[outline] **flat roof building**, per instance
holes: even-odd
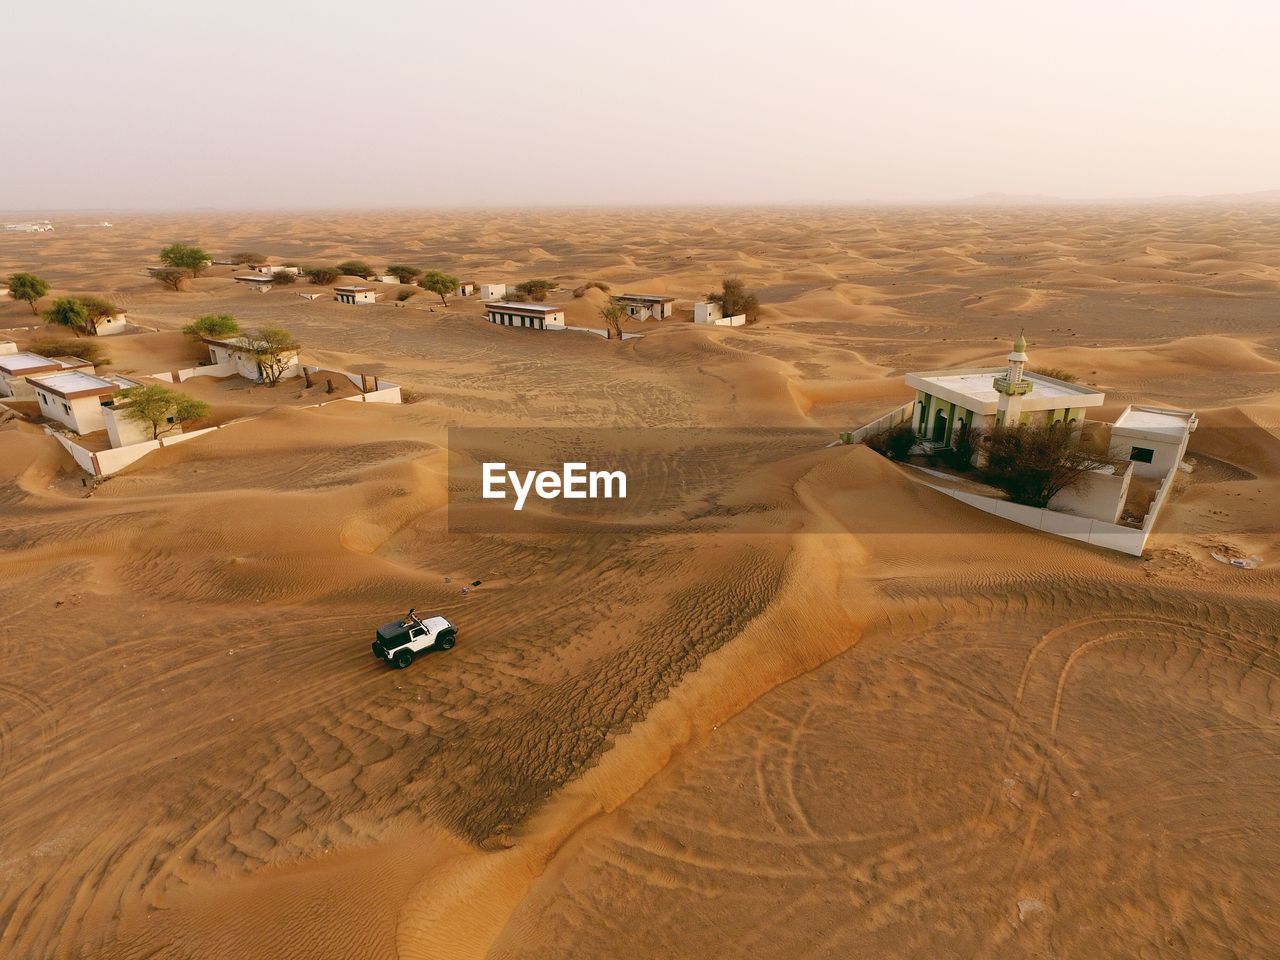
[[[506,295],[506,284],[482,284],[479,289],[481,299],[485,301],[499,300]]]
[[[694,323],[699,324],[726,326],[743,326],[746,322],[746,315],[742,314],[726,317],[719,303],[712,301],[699,301],[694,304]]]
[[[334,287],[335,298],[340,302],[350,304],[371,304],[376,302],[376,293],[374,288],[361,285],[351,285]]]
[[[908,373],[905,382],[918,392],[913,422],[918,436],[942,446],[951,446],[957,427],[964,425],[986,430],[1001,424],[1066,422],[1078,430],[1082,427],[1085,409],[1102,405],[1106,396],[1100,391],[1026,371],[1027,360],[1025,338],[1020,335],[1007,359],[1006,368],[974,368]]]
[[[1194,411],[1129,405],[1112,425],[1110,444],[1111,456],[1133,462],[1135,475],[1149,477],[1164,476],[1177,467],[1185,453],[1191,434],[1198,427],[1198,419]]]
[[[42,415],[62,423],[79,435],[105,429],[106,425],[103,408],[113,405],[115,395],[123,389],[139,385],[134,381],[115,375],[101,376],[77,370],[29,377],[27,381],[34,393]]]
[[[225,376],[236,375],[256,383],[264,382],[265,378],[259,358],[245,337],[221,338],[205,337],[201,339],[208,346],[211,363],[225,371],[218,374]],[[284,360],[284,368],[277,379],[288,379],[302,375],[297,350],[283,351],[278,356]]]
[[[488,322],[500,325],[524,327],[538,329],[565,329],[564,308],[550,305],[498,301],[485,304]]]
[[[0,396],[18,399],[35,399],[27,378],[34,376],[57,373],[70,370],[87,370],[88,374],[94,372],[94,366],[87,361],[72,357],[46,357],[30,352],[17,352],[0,356]]]
[[[659,320],[671,317],[675,298],[665,296],[627,293],[619,296],[615,299],[623,305],[630,317],[639,320],[655,319]]]
[[[250,274],[242,274],[234,276],[234,280],[238,283],[244,284],[249,286],[258,292],[266,292],[271,289],[274,279],[274,275],[269,273],[252,273]]]

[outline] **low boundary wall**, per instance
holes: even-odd
[[[869,438],[894,427],[903,422],[911,421],[914,413],[915,401],[910,401],[893,410],[876,420],[850,432],[839,433],[840,442],[844,444],[855,444],[863,442]]]
[[[322,406],[326,403],[337,402],[341,400],[357,402],[386,403],[402,403],[401,385],[383,380],[375,375],[364,375],[341,371],[329,371],[340,374],[362,392],[357,396],[340,398],[332,401],[325,401],[311,406]],[[325,368],[305,363],[301,368],[312,375],[322,372]],[[370,379],[372,383],[372,389],[368,389]]]
[[[195,377],[225,377],[236,375],[239,370],[234,362],[228,361],[220,363],[157,373],[150,375],[155,379],[170,383],[180,383]]]
[[[1036,508],[984,496],[942,487],[926,481],[919,482],[945,495],[988,513],[1037,530],[1135,556],[1141,556],[1158,516],[1172,489],[1177,472],[1177,466],[1163,478],[1140,528],[1136,528],[1063,513],[1043,508]]]
[[[56,439],[71,455],[79,466],[95,477],[109,476],[136,462],[151,453],[164,447],[188,441],[231,426],[251,422],[259,417],[246,417],[215,426],[96,452],[88,450],[63,433],[46,426],[44,431]],[[304,406],[296,409],[314,409],[341,402],[385,403],[398,404],[402,402],[401,385],[375,378],[375,389],[353,396],[338,398]],[[359,375],[342,372],[358,389],[363,387]],[[313,373],[320,368],[308,367]]]

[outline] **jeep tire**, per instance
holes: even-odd
[[[398,669],[402,669],[408,667],[413,661],[414,657],[413,652],[407,649],[402,649],[393,656],[393,666]]]
[[[451,633],[442,637],[440,641],[440,648],[443,650],[450,650],[455,644],[455,635]]]

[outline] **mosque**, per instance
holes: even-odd
[[[995,425],[1069,423],[1077,432],[1082,428],[1086,409],[1101,406],[1106,398],[1102,392],[1029,371],[1025,337],[1019,334],[1004,368],[974,368],[908,373],[905,381],[917,393],[912,423],[918,436],[939,446],[950,446],[962,425],[987,431]]]

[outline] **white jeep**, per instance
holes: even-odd
[[[424,619],[417,617],[411,607],[405,618],[379,626],[372,647],[374,655],[397,668],[404,668],[410,665],[417,654],[434,650],[449,650],[456,643],[457,627],[444,617],[437,616]]]

